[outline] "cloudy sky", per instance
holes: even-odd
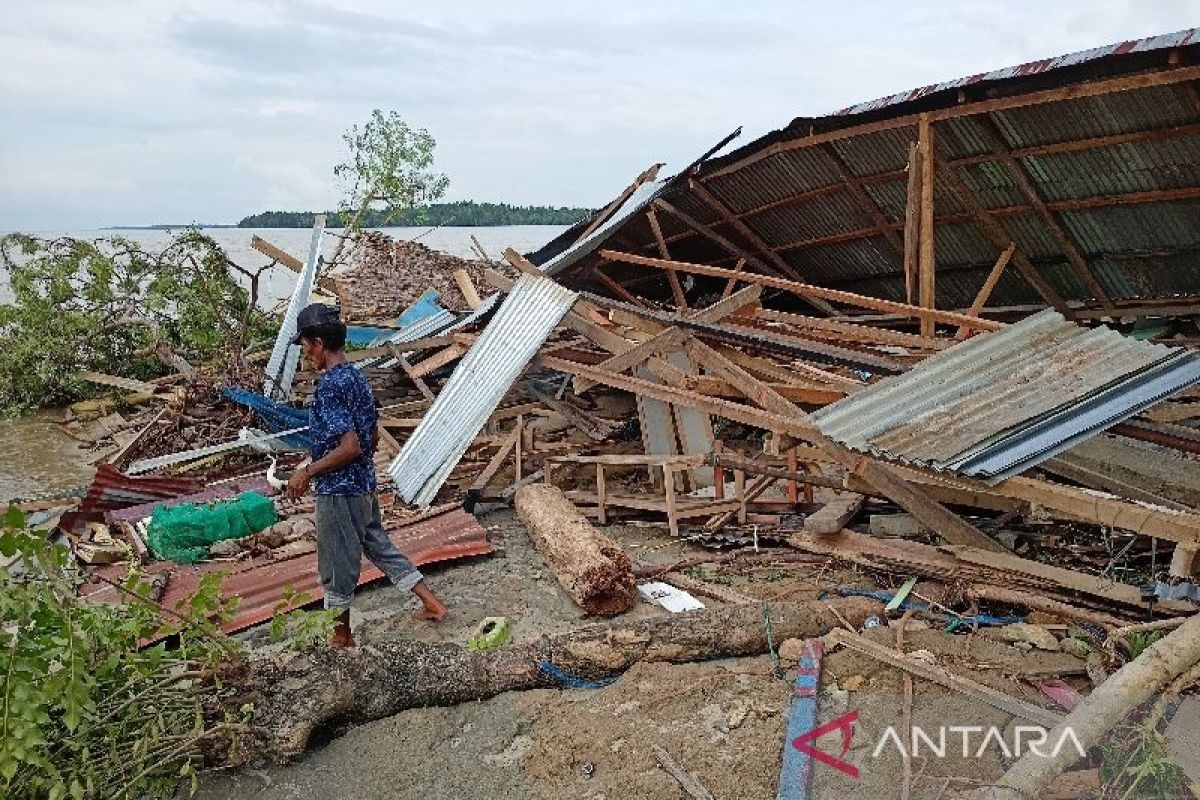
[[[1057,54],[1200,25],[1200,0],[947,0],[943,2],[640,2],[575,3],[526,1],[468,2],[185,0],[39,0],[6,17],[0,45],[0,230],[79,229],[118,224],[230,222],[260,210],[332,208],[337,198],[331,167],[343,156],[342,132],[377,108],[392,110],[436,136],[436,165],[452,178],[447,198],[597,207],[654,160],[680,167],[740,124],[746,128],[739,145],[800,115],[815,115],[913,87]]]

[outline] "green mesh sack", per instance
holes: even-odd
[[[243,537],[257,533],[273,525],[279,519],[271,499],[250,490],[231,500],[208,504],[184,504],[172,507],[160,507],[154,511],[148,529],[147,544],[156,557],[184,564],[191,564],[209,558],[209,545],[223,540]]]

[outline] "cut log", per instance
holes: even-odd
[[[687,663],[723,657],[761,655],[768,649],[761,604],[754,603],[657,617],[632,623],[598,623],[525,643],[472,652],[456,644],[395,639],[356,649],[320,649],[292,656],[290,660],[263,658],[240,665],[225,676],[224,685],[233,691],[221,706],[210,709],[214,717],[237,712],[245,703],[253,704],[252,731],[240,739],[237,750],[209,754],[212,761],[236,766],[260,758],[282,763],[300,755],[317,728],[334,733],[412,708],[452,705],[489,698],[507,691],[558,686],[538,666],[548,664],[573,677],[597,679],[618,675],[639,662]],[[832,601],[772,603],[768,607],[774,639],[819,637],[840,624],[839,616],[859,627],[870,615],[880,613],[880,603],[868,598],[840,598]]]
[[[1144,702],[1155,696],[1177,677],[1200,661],[1200,613],[1150,647],[1107,679],[1049,733],[1046,741],[1052,746],[1062,740],[1068,728],[1085,752],[1097,745],[1112,728],[1124,721]],[[979,800],[1007,800],[1040,796],[1042,790],[1081,758],[1077,749],[1068,739],[1067,744],[1048,757],[1031,750],[1016,761],[995,785],[968,795]]]
[[[568,594],[589,614],[611,616],[629,610],[637,600],[631,561],[617,544],[594,528],[559,488],[543,484],[524,486],[515,494],[514,503],[518,517],[525,527],[536,548]]]

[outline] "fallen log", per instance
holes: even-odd
[[[515,494],[514,503],[517,514],[538,551],[568,594],[589,614],[612,616],[628,610],[637,601],[631,560],[617,544],[594,528],[557,486],[535,484],[520,488]]]
[[[1138,657],[1110,676],[1047,735],[1047,742],[1058,743],[1068,729],[1085,752],[1096,746],[1112,728],[1129,717],[1132,712],[1200,660],[1200,614],[1196,614],[1177,629],[1153,644]],[[1081,758],[1075,746],[1065,746],[1046,757],[1033,749],[1017,760],[997,783],[968,795],[975,800],[1009,800],[1039,796],[1042,790]]]
[[[229,751],[208,754],[211,761],[236,766],[258,758],[282,763],[302,754],[316,729],[335,733],[412,708],[452,705],[489,698],[507,691],[560,686],[545,670],[547,664],[571,676],[593,680],[619,675],[638,662],[686,663],[723,657],[760,655],[768,650],[761,603],[725,606],[626,623],[610,622],[594,624],[534,641],[474,652],[452,643],[425,643],[402,638],[351,650],[322,649],[296,654],[288,660],[261,658],[240,664],[224,677],[223,685],[232,690],[220,706],[209,709],[215,719],[227,712],[237,716],[244,703],[253,704],[250,729]],[[843,598],[827,601],[773,603],[767,605],[774,639],[819,637],[840,624],[839,616],[860,627],[869,615],[880,613],[880,603],[868,598]]]

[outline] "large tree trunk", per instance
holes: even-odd
[[[727,656],[757,655],[768,651],[761,603],[702,610],[624,624],[619,621],[591,625],[569,632],[545,636],[539,641],[474,652],[453,644],[394,640],[352,650],[323,649],[293,656],[290,660],[257,659],[224,676],[226,685],[235,691],[223,706],[235,715],[244,703],[253,703],[252,732],[242,739],[233,752],[210,754],[211,759],[236,764],[259,758],[282,762],[301,754],[317,727],[339,731],[412,708],[445,705],[485,699],[507,691],[560,685],[538,669],[547,663],[572,676],[594,679],[618,675],[639,661],[683,663]],[[819,637],[840,623],[838,614],[857,626],[879,610],[879,602],[866,598],[842,598],[825,602],[792,602],[768,604],[773,639]]]
[[[533,484],[516,491],[514,503],[518,517],[525,527],[536,548],[568,594],[590,615],[612,616],[630,609],[637,598],[631,561],[616,543],[596,530],[557,487],[545,484]]]
[[[1137,658],[1128,663],[1105,681],[1049,733],[1042,751],[1051,751],[1062,739],[1065,730],[1070,729],[1085,751],[1099,744],[1105,735],[1134,711],[1184,672],[1200,662],[1200,614],[1196,614],[1174,631],[1152,645]],[[1019,758],[996,784],[968,795],[975,800],[1013,800],[1036,797],[1055,779],[1079,759],[1078,750],[1068,739],[1056,755],[1046,757],[1031,751]]]

